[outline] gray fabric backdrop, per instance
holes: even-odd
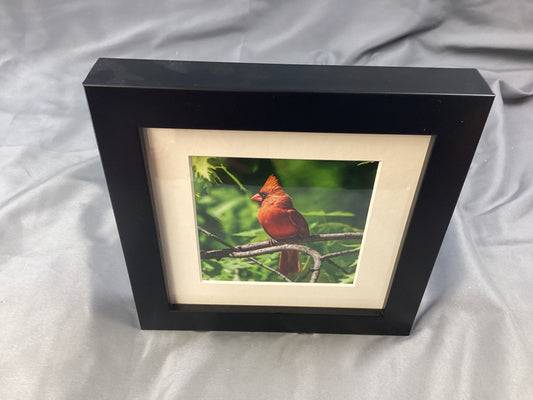
[[[533,399],[533,134],[533,3],[526,0],[392,1],[161,1],[1,0],[0,13],[0,399],[312,399],[337,398],[404,399]],[[394,337],[202,332],[157,332],[140,330],[81,83],[96,58],[105,57],[328,64],[478,67],[497,97],[410,337]]]

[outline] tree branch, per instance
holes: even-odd
[[[337,251],[339,252],[330,253],[322,256],[323,259],[327,259],[343,255],[352,253],[356,253],[360,251],[359,249],[350,249],[352,250]]]
[[[203,251],[200,252],[201,259],[220,259],[225,257],[236,258],[247,258],[264,268],[280,276],[286,281],[291,282],[291,280],[276,270],[265,265],[253,258],[253,256],[278,252],[288,250],[293,250],[310,255],[313,259],[314,264],[311,269],[312,273],[310,283],[315,283],[318,279],[323,259],[348,274],[347,270],[330,260],[330,258],[346,254],[355,253],[360,249],[353,249],[322,255],[318,251],[296,243],[307,243],[319,241],[340,240],[354,240],[363,238],[363,232],[353,232],[315,235],[310,236],[298,240],[290,239],[271,241],[266,241],[247,244],[239,246],[233,246],[202,228],[198,226],[198,230],[210,237],[230,247],[226,249]]]
[[[227,257],[234,258],[242,258],[249,257],[257,255],[268,254],[288,250],[294,250],[299,252],[308,254],[312,257],[314,261],[314,265],[312,269],[313,272],[311,278],[310,283],[314,283],[318,278],[319,273],[322,262],[322,257],[319,252],[308,247],[296,244],[284,244],[282,245],[277,245],[269,247],[245,251],[234,251],[227,255]]]
[[[262,263],[256,259],[252,257],[248,257],[250,261],[262,267],[279,276],[283,279],[288,282],[293,282],[289,278],[277,270],[274,269]],[[198,230],[217,241],[227,246],[229,246],[229,249],[224,249],[227,250],[237,250],[237,249],[227,242],[208,231],[198,226]],[[201,256],[201,260],[205,258]]]
[[[301,243],[309,243],[319,241],[342,240],[353,240],[362,239],[364,233],[360,232],[347,232],[345,233],[338,233],[314,235],[299,239],[292,239],[276,240],[274,245]],[[228,254],[235,250],[240,251],[246,251],[271,247],[273,246],[272,241],[263,241],[237,246],[232,246],[226,243],[223,243],[231,248],[225,249],[202,251],[200,253],[202,259],[219,259],[224,257],[228,257]],[[206,233],[204,229],[199,227],[198,229],[203,232]],[[215,235],[209,233],[212,237]]]

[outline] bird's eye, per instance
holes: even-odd
[[[267,197],[267,193],[261,192],[259,193],[263,200],[264,199]]]

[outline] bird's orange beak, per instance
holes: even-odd
[[[251,197],[251,200],[259,202],[263,201],[262,200],[262,196],[259,193],[255,194],[255,195]]]

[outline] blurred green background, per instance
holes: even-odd
[[[258,203],[250,199],[262,186],[270,174],[274,174],[286,193],[292,197],[294,207],[304,216],[308,223],[311,235],[326,233],[361,232],[364,228],[379,162],[230,158],[192,156],[190,160],[194,175],[194,184],[197,225],[235,246],[260,241],[268,240],[268,236],[261,227],[257,219]],[[220,260],[202,260],[202,279],[232,281],[263,281],[282,282],[281,277],[245,259],[224,258]],[[318,282],[339,283],[353,283],[358,257],[357,253],[332,258],[342,269],[323,261]],[[360,248],[360,240],[304,243],[323,255],[344,250]],[[293,282],[309,282],[313,259],[305,254],[300,254],[302,270],[296,275],[288,276]],[[200,250],[222,249],[228,247],[199,231]],[[279,252],[255,257],[260,261],[272,268],[278,270]]]

